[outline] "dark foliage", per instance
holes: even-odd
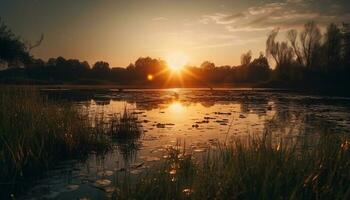
[[[241,66],[217,66],[209,61],[203,62],[199,67],[193,66],[187,66],[179,73],[171,71],[164,60],[147,57],[141,57],[126,67],[110,67],[108,63],[101,61],[96,62],[91,68],[87,61],[80,61],[76,59],[66,59],[62,57],[52,58],[46,62],[40,59],[34,59],[29,52],[31,46],[27,47],[20,38],[15,36],[7,26],[1,23],[0,28],[0,65],[8,65],[7,70],[0,71],[0,82],[5,83],[40,84],[58,84],[62,83],[79,84],[113,84],[158,87],[211,87],[225,84],[258,87],[269,87],[292,88],[306,90],[337,91],[344,91],[349,84],[350,64],[350,24],[344,24],[340,26],[331,23],[323,35],[315,22],[308,22],[301,31],[291,30],[287,32],[287,41],[276,41],[278,29],[271,31],[266,42],[266,58],[262,52],[258,58],[253,59],[251,51],[241,55]],[[270,67],[268,57],[271,62],[272,68]]]
[[[6,62],[10,65],[16,65],[27,64],[30,62],[30,58],[31,58],[28,52],[27,51],[25,44],[21,41],[19,37],[17,37],[2,21],[0,17],[0,64]]]
[[[350,83],[349,77],[350,73],[350,30],[348,24],[344,24],[339,29],[338,25],[332,23],[327,28],[326,32],[322,35],[319,27],[314,22],[310,22],[305,25],[303,30],[299,33],[295,30],[291,30],[287,32],[288,42],[280,42],[275,40],[279,30],[272,31],[268,37],[266,48],[267,55],[271,57],[275,61],[276,65],[271,81],[267,86],[290,87],[299,89],[349,95],[346,91],[347,87]]]

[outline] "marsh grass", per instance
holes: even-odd
[[[109,121],[109,134],[114,138],[118,140],[130,140],[138,138],[143,134],[143,130],[138,122],[138,118],[136,114],[133,114],[125,105],[123,112],[117,115],[113,115]]]
[[[125,182],[119,186],[119,190],[114,195],[115,199],[349,199],[350,195],[350,144],[349,137],[334,135],[321,136],[318,140],[316,145],[310,148],[297,142],[273,142],[271,138],[266,135],[262,137],[249,137],[245,139],[239,139],[229,146],[222,146],[215,150],[211,150],[198,157],[178,150],[170,151],[168,157],[156,168],[152,168],[134,182]]]
[[[0,88],[0,174],[1,194],[15,190],[19,187],[25,186],[30,180],[36,178],[55,165],[59,161],[70,159],[84,159],[90,152],[105,152],[109,147],[109,142],[106,136],[96,127],[91,127],[91,120],[80,113],[69,104],[53,102],[42,96],[40,96],[37,90],[33,88],[22,89],[14,87]]]
[[[139,140],[143,133],[143,129],[138,120],[138,116],[125,106],[122,113],[113,115],[108,121],[107,132],[109,136],[110,136],[117,146],[126,161],[127,160],[133,157],[140,146]]]

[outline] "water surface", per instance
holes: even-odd
[[[140,90],[97,90],[50,90],[41,91],[54,99],[63,99],[72,102],[78,109],[92,116],[104,116],[106,120],[111,116],[121,114],[126,107],[136,114],[144,133],[138,140],[126,144],[115,142],[113,150],[103,156],[92,155],[85,161],[69,161],[61,163],[56,169],[48,172],[47,177],[37,182],[24,198],[39,197],[49,199],[53,198],[64,199],[102,199],[110,197],[115,189],[114,185],[123,180],[124,175],[137,176],[164,158],[169,147],[185,148],[189,152],[193,154],[200,154],[210,149],[215,149],[218,144],[228,144],[238,138],[253,134],[261,134],[267,131],[272,132],[275,138],[291,139],[301,137],[311,141],[321,134],[347,133],[350,127],[350,99],[337,97],[329,97],[297,94],[285,91],[238,89],[218,89],[214,90],[196,89]]]

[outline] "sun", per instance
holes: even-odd
[[[173,71],[177,72],[181,70],[188,62],[188,56],[182,52],[173,52],[166,56],[166,61],[168,65],[169,68]]]
[[[152,74],[148,74],[147,77],[148,80],[151,81],[152,81],[154,77],[153,76]]]

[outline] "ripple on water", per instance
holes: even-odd
[[[198,153],[203,152],[206,150],[204,149],[195,149],[194,152]]]
[[[74,191],[78,189],[79,187],[79,185],[75,185],[77,184],[73,185],[67,185],[66,188],[68,192]]]
[[[104,190],[106,193],[113,193],[116,189],[116,188],[112,186],[107,186],[109,187],[105,187]]]
[[[112,182],[108,179],[98,179],[100,180],[96,180],[95,183],[96,186],[104,187],[110,185],[111,183]]]
[[[161,159],[159,157],[151,156],[140,156],[140,159],[147,161],[145,162],[151,162],[158,161]]]
[[[130,173],[136,175],[142,173],[143,170],[141,169],[133,169],[135,170],[131,170]]]
[[[99,172],[96,174],[99,176],[111,176],[115,173],[114,172],[110,170],[107,170]]]

